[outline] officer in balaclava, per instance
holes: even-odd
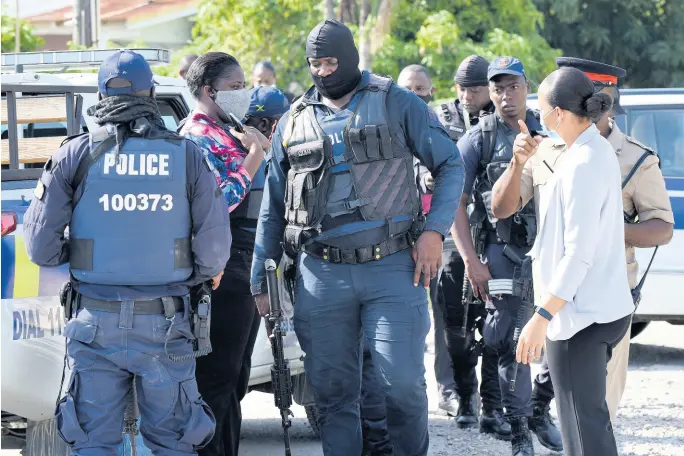
[[[326,456],[362,455],[362,433],[359,412],[362,341],[370,347],[378,381],[385,396],[389,431],[396,456],[423,456],[428,452],[428,422],[424,359],[424,341],[430,326],[426,290],[440,268],[443,238],[453,221],[462,185],[463,171],[457,148],[421,98],[394,85],[391,80],[358,69],[359,55],[349,28],[336,20],[326,20],[314,28],[308,37],[306,47],[307,60],[314,85],[291,108],[278,125],[272,139],[271,155],[257,231],[251,286],[261,315],[269,312],[264,263],[269,258],[279,261],[284,250],[297,263],[295,331],[306,356],[305,367],[319,412],[323,449]],[[427,217],[423,216],[412,166],[415,155],[433,174],[435,183],[431,209]]]

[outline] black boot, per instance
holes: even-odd
[[[510,419],[512,431],[512,456],[534,456],[534,448],[530,432],[528,426],[528,421],[526,417],[515,417]]]
[[[480,424],[479,429],[480,433],[492,434],[496,439],[510,441],[512,437],[511,425],[504,419],[503,414],[500,410],[489,410],[483,409],[483,413],[480,417]]]
[[[473,428],[477,426],[478,423],[476,398],[475,394],[469,396],[459,397],[459,404],[456,419],[457,428],[464,429]]]
[[[535,433],[541,445],[551,450],[559,452],[563,450],[562,438],[560,432],[553,422],[550,413],[549,401],[538,400],[533,403],[533,416],[529,421],[529,427],[531,431]]]

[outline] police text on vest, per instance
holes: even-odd
[[[162,195],[160,194],[125,194],[127,195],[115,194],[113,195],[105,194],[98,200],[103,206],[103,211],[137,211],[157,211],[158,208],[164,211],[170,211],[173,207],[173,196],[169,194]],[[160,205],[160,200],[163,204]]]
[[[118,175],[139,176],[169,176],[169,154],[147,154],[143,153],[137,154],[117,154],[112,152],[105,154],[103,174],[108,175],[113,168]]]

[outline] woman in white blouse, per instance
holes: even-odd
[[[624,233],[620,170],[615,153],[609,142],[601,136],[593,121],[612,107],[609,95],[594,92],[594,86],[585,74],[575,68],[562,68],[550,74],[538,89],[542,120],[549,131],[555,131],[568,146],[567,157],[540,191],[539,212],[539,234],[529,255],[533,258],[538,275],[535,279],[535,295],[541,297],[533,317],[521,332],[516,355],[519,362],[528,363],[534,358],[540,359],[544,343],[556,396],[556,400],[566,456],[618,456],[605,398],[607,365],[612,349],[626,332],[629,324],[629,316],[634,310],[624,263]],[[530,139],[526,148],[515,152],[529,156],[536,152],[537,142]]]

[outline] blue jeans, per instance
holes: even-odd
[[[362,436],[359,407],[363,337],[371,352],[373,362],[386,400],[388,428],[395,456],[424,456],[428,450],[428,415],[424,360],[424,342],[430,327],[426,289],[413,286],[412,279],[415,266],[409,249],[376,261],[354,265],[331,264],[302,253],[299,257],[294,321],[296,333],[305,355],[305,367],[320,415],[320,425],[323,450],[326,456],[357,456],[362,452]]]
[[[73,454],[93,456],[117,454],[122,444],[123,419],[127,396],[135,376],[140,414],[140,430],[146,447],[155,454],[174,455],[195,455],[197,447],[205,446],[214,434],[215,422],[212,412],[199,395],[195,378],[195,361],[171,362],[165,354],[164,344],[170,324],[163,315],[134,315],[132,305],[122,305],[122,311],[118,313],[80,309],[75,317],[66,324],[64,333],[67,338],[67,353],[73,371],[66,393],[57,406],[56,415],[57,428],[61,438],[71,446]],[[169,334],[168,352],[183,356],[192,352],[190,325],[186,313],[178,312]]]

